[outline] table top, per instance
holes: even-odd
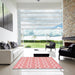
[[[34,51],[34,54],[49,54],[49,52],[44,50],[40,50],[38,51]]]

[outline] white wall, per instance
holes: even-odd
[[[12,32],[3,28],[0,27],[0,41],[16,41],[17,43],[16,37],[17,39],[15,32]]]
[[[17,23],[17,10],[15,4],[12,3],[14,2],[11,2],[8,0],[4,2],[4,0],[2,2],[6,5],[9,10],[13,15],[13,31],[10,31],[0,27],[0,41],[13,41],[18,42],[18,29],[17,26],[18,28]]]

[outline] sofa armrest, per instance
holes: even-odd
[[[12,50],[0,50],[0,64],[11,64],[13,60],[13,57]]]
[[[62,48],[60,49],[65,48],[69,48],[65,46],[63,46],[59,48]]]

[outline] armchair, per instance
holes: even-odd
[[[50,48],[52,51],[52,49],[56,49],[55,46],[56,46],[55,42],[50,41],[50,44],[48,45],[46,45],[45,49],[46,51],[46,48]]]
[[[65,56],[75,58],[75,44],[71,44],[68,48],[63,47],[59,49],[59,58],[60,60],[60,56]]]

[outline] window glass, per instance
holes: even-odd
[[[63,28],[62,14],[62,10],[19,10],[20,16],[21,31],[21,33],[24,37],[25,40],[27,35],[29,37],[30,36],[34,36],[39,37],[37,36],[41,37],[43,36],[44,37],[48,36],[51,37],[55,37],[62,36]]]

